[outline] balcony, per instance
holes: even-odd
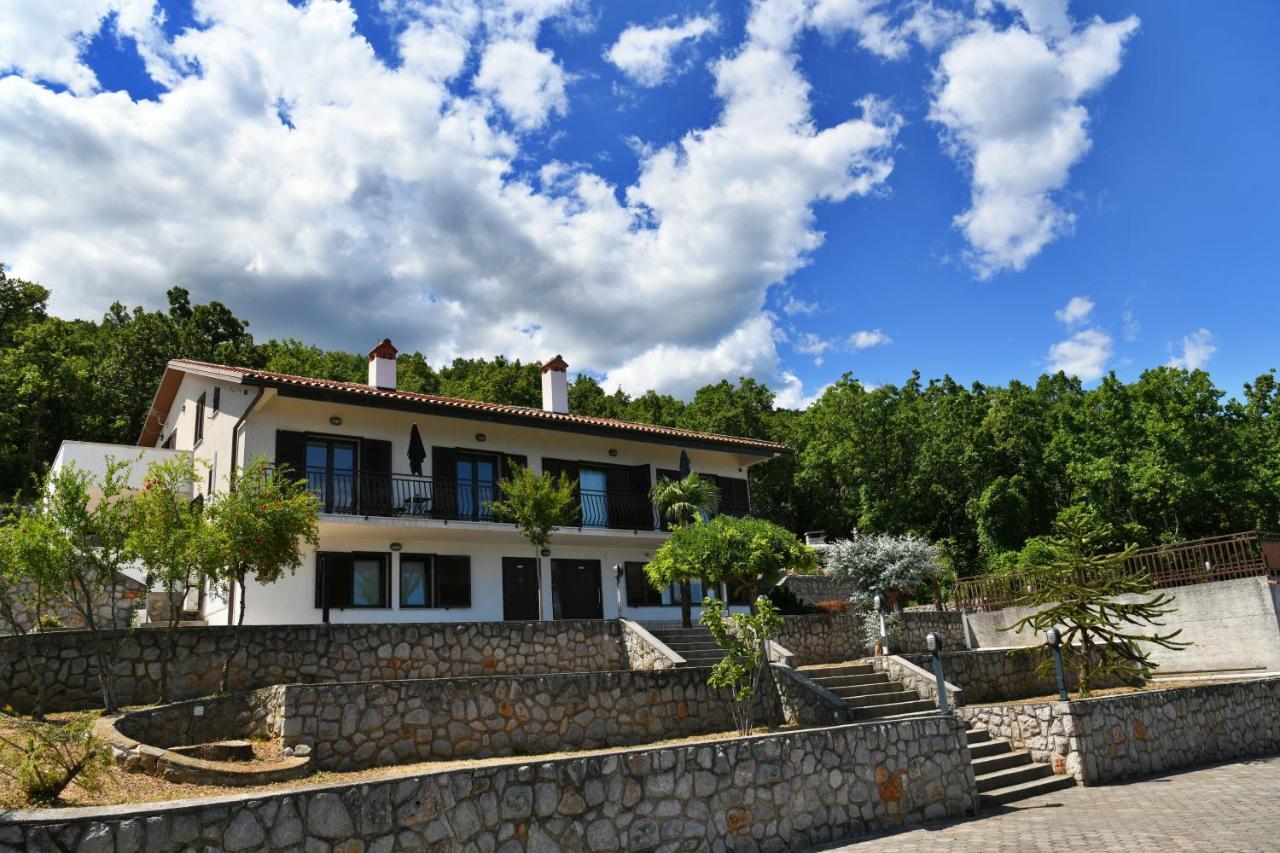
[[[320,500],[322,513],[328,514],[503,523],[488,506],[499,497],[496,483],[452,478],[343,472],[324,468],[308,468],[306,474],[307,485]],[[623,530],[653,530],[656,526],[656,512],[647,495],[581,490],[580,495],[580,515],[578,527]]]

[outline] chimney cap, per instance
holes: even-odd
[[[370,362],[376,358],[395,359],[397,355],[397,350],[392,343],[389,338],[385,338],[369,352],[369,358]]]
[[[551,359],[543,364],[540,371],[545,374],[550,371],[567,372],[568,365],[561,355],[557,354]]]

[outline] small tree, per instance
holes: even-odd
[[[105,471],[99,479],[71,464],[48,475],[40,491],[44,496],[33,511],[44,516],[40,524],[46,547],[51,549],[50,593],[65,596],[88,631],[95,633],[92,648],[105,711],[116,710],[114,666],[129,631],[108,634],[116,625],[99,623],[100,604],[119,600],[124,579],[122,570],[132,562],[128,547],[135,498],[128,489],[130,463],[107,457]]]
[[[225,588],[239,590],[236,626],[242,627],[246,609],[247,579],[251,573],[259,586],[275,583],[287,572],[291,574],[302,564],[302,543],[317,546],[319,501],[303,480],[289,477],[273,469],[266,459],[260,457],[232,480],[231,489],[214,497],[208,508],[209,520],[218,535],[211,539],[224,548],[215,561],[213,579]],[[228,691],[231,664],[240,651],[240,633],[237,629],[233,649],[224,662],[220,683],[220,691]]]
[[[709,686],[731,690],[733,698],[732,712],[740,736],[749,735],[753,728],[755,699],[767,661],[767,643],[778,635],[783,623],[778,610],[768,598],[762,596],[757,599],[751,614],[738,613],[725,620],[725,602],[711,598],[704,599],[700,623],[709,630],[719,647],[725,652],[725,656],[713,666],[708,681]]]
[[[89,713],[81,714],[64,723],[33,722],[0,713],[0,773],[14,783],[28,805],[52,805],[72,782],[91,792],[97,789],[100,779],[110,768],[112,761],[110,747],[94,733],[95,714]]]
[[[190,499],[191,486],[196,478],[195,462],[186,455],[152,463],[147,469],[143,489],[135,500],[132,524],[127,540],[129,552],[144,564],[149,586],[160,585],[164,587],[168,601],[168,619],[163,657],[161,662],[160,701],[165,703],[170,697],[168,674],[175,651],[177,627],[182,615],[183,601],[192,585],[217,575],[222,556],[228,549],[220,531],[210,524],[202,501]]]
[[[646,565],[646,573],[651,583],[659,589],[700,578],[713,582],[727,582],[751,585],[757,593],[775,585],[787,569],[803,573],[812,572],[817,566],[817,553],[784,528],[762,519],[719,516],[708,522],[700,522],[675,529]]]
[[[52,592],[57,588],[61,561],[68,558],[61,546],[65,543],[51,526],[47,514],[15,505],[10,507],[0,507],[0,621],[9,633],[19,638],[19,650],[28,668],[35,694],[32,717],[42,720],[46,680],[40,676],[44,665],[44,660],[37,660],[32,634],[44,628],[49,615],[46,611],[56,597]]]
[[[579,513],[574,481],[563,475],[552,476],[545,473],[536,476],[529,467],[517,465],[501,484],[501,499],[486,504],[498,518],[513,522],[522,536],[528,541],[533,549],[539,578],[541,578],[541,551],[549,548],[551,534],[556,527],[576,524]]]
[[[1040,609],[1003,630],[1018,631],[1028,626],[1039,633],[1056,626],[1062,627],[1062,653],[1067,663],[1077,671],[1080,696],[1089,696],[1092,683],[1104,675],[1114,675],[1126,681],[1144,678],[1157,666],[1143,647],[1143,643],[1177,651],[1190,644],[1176,639],[1182,629],[1167,633],[1143,633],[1129,630],[1125,626],[1162,626],[1160,618],[1174,611],[1172,595],[1161,593],[1139,601],[1119,601],[1117,597],[1152,592],[1150,573],[1129,571],[1126,562],[1137,546],[1131,545],[1119,553],[1104,553],[1113,533],[1091,510],[1079,508],[1061,515],[1055,525],[1057,537],[1051,541],[1055,548],[1044,551],[1050,559],[1035,568],[1032,590],[1020,603]],[[1047,661],[1041,665],[1043,675],[1053,665]]]
[[[718,509],[720,501],[719,489],[715,484],[693,472],[681,480],[673,480],[663,477],[650,489],[650,497],[656,507],[661,518],[667,521],[673,530],[678,530],[702,521]],[[680,577],[682,626],[686,628],[692,627],[691,603],[693,576]]]
[[[903,600],[937,578],[941,565],[940,550],[927,540],[913,536],[863,535],[856,532],[850,539],[834,542],[829,546],[826,564],[828,574],[852,580],[856,588],[855,598],[866,606],[876,594],[882,595],[889,609],[897,609]]]

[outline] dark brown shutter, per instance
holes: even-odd
[[[469,608],[471,604],[470,558],[466,556],[437,555],[434,559],[435,576],[437,589],[436,606],[446,608]]]
[[[392,514],[393,492],[391,478],[392,456],[392,442],[383,440],[363,439],[361,443],[361,465],[360,488],[361,514],[385,516]]]
[[[579,508],[579,515],[581,506],[580,483],[580,464],[575,461],[543,457],[542,462],[542,472],[554,477],[562,475],[570,479],[573,485],[575,503]]]
[[[629,469],[629,488],[635,516],[632,528],[637,529],[644,529],[653,530],[655,521],[655,515],[649,494],[651,489],[650,466],[646,464],[635,466]]]
[[[734,478],[721,476],[716,478],[721,493],[720,514],[741,517],[749,515],[749,496],[748,483],[745,478]]]
[[[324,573],[328,571],[329,597],[329,607],[334,608],[345,608],[351,605],[353,593],[353,559],[351,553],[335,552],[316,552],[316,579],[315,606],[319,608],[323,607],[322,595],[323,591]]]
[[[457,478],[456,451],[452,448],[432,446],[432,513],[440,517],[452,518],[457,516]]]
[[[626,562],[625,567],[625,579],[628,607],[650,606],[661,603],[660,595],[651,585],[644,569],[645,564],[641,562]]]
[[[283,469],[287,467],[293,477],[303,480],[306,476],[306,433],[284,430],[277,430],[276,437],[276,450],[275,459],[277,467]]]
[[[513,476],[514,472],[517,468],[526,468],[528,464],[527,456],[514,454],[503,454],[501,461],[501,469],[498,483],[495,489],[498,499],[502,499],[503,495],[501,487],[501,482],[506,480]]]

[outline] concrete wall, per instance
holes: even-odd
[[[1267,678],[1062,702],[960,708],[959,715],[967,721],[1011,742],[1015,749],[1029,749],[1035,761],[1052,763],[1056,772],[1072,775],[1082,784],[1094,785],[1242,757],[1280,753],[1280,678]]]
[[[229,851],[327,849],[339,841],[352,850],[432,849],[627,850],[679,849],[740,850],[803,848],[935,819],[964,816],[977,808],[977,796],[963,727],[957,719],[937,717],[857,725],[528,763],[513,763],[210,800],[102,808],[12,812],[0,819],[0,843],[19,849],[146,850],[161,853],[209,846]]]
[[[293,682],[364,681],[626,669],[626,662],[617,621],[585,620],[552,622],[482,622],[421,625],[372,625],[204,627],[177,629],[177,651],[169,677],[174,699],[209,695],[217,691],[224,660],[239,647],[232,669],[231,689],[242,690]],[[124,705],[154,702],[158,696],[161,654],[168,631],[148,629],[122,632],[56,632],[28,637],[35,651],[30,664],[20,651],[21,637],[0,638],[0,703],[27,712],[33,702],[37,678],[46,686],[46,710],[68,710],[101,706],[92,658],[95,641],[119,645],[116,670],[118,700]],[[236,631],[243,631],[238,647]]]
[[[1162,589],[1175,597],[1171,606],[1178,608],[1166,617],[1162,632],[1181,628],[1179,639],[1193,644],[1179,652],[1152,646],[1151,659],[1160,666],[1160,674],[1233,670],[1280,671],[1280,607],[1275,589],[1264,576]],[[1033,612],[1031,608],[1016,607],[985,613],[967,613],[966,619],[977,648],[1038,645],[1044,641],[1029,631],[1009,632],[998,630]],[[1139,600],[1150,596],[1124,596],[1130,600]]]
[[[708,686],[706,668],[684,668],[660,671],[634,671],[339,684],[289,685],[284,688],[283,730],[285,746],[308,745],[317,768],[343,770],[435,760],[530,754],[624,746],[695,734],[732,731],[732,695]]]

